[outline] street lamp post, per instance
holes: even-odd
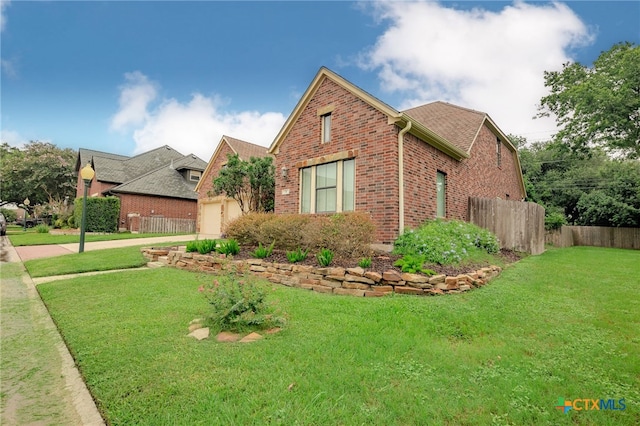
[[[86,208],[87,192],[91,185],[92,178],[96,175],[90,164],[87,164],[80,172],[82,179],[84,183],[84,192],[82,208],[81,227],[80,238],[79,253],[82,253],[84,250],[85,232],[86,222]]]
[[[24,210],[23,225],[23,232],[26,232],[27,214],[27,209],[30,204],[30,201],[27,196],[23,202],[24,206],[25,206]]]

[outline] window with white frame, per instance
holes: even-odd
[[[189,173],[189,177],[190,181],[199,181],[201,177],[202,172],[200,171],[190,170]]]
[[[300,197],[300,213],[323,213],[353,211],[355,207],[355,159],[348,159],[302,168],[300,172],[300,182],[301,186]]]

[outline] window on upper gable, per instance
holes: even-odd
[[[190,170],[189,173],[189,180],[192,181],[196,181],[196,182],[200,180],[202,173],[201,171]]]
[[[437,208],[436,217],[446,217],[446,174],[438,170],[437,175],[436,187],[437,201]]]
[[[322,124],[322,143],[326,143],[330,142],[331,138],[331,120],[332,116],[331,113],[326,114],[321,116]]]
[[[502,144],[500,139],[498,138],[496,138],[496,147],[497,165],[499,167],[501,167],[501,152]]]

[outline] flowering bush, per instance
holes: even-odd
[[[469,257],[471,250],[483,250],[491,254],[498,252],[500,247],[498,239],[489,231],[470,223],[454,220],[448,221],[434,220],[427,222],[415,230],[407,230],[394,242],[394,253],[404,255],[419,255],[425,257],[425,261],[430,263],[445,264],[458,263]]]
[[[265,287],[259,283],[255,277],[238,275],[231,273],[215,277],[212,282],[201,285],[198,290],[204,295],[213,310],[205,317],[208,325],[220,330],[239,331],[245,331],[249,329],[266,329],[284,325],[285,321],[284,317],[278,313],[275,307],[267,302],[267,293]]]

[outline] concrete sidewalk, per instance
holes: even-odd
[[[0,267],[2,278],[0,305],[0,337],[2,350],[0,376],[0,425],[48,424],[83,425],[105,425],[104,421],[71,356],[36,289],[34,281],[27,273],[22,262],[31,259],[77,253],[79,247],[78,243],[43,246],[12,247],[7,237],[0,237],[2,246],[2,256]],[[196,239],[195,235],[175,236],[85,243],[85,251],[140,245],[160,245],[167,242],[188,241]]]
[[[191,234],[189,235],[181,235],[161,237],[131,239],[115,240],[96,242],[86,242],[84,247],[85,251],[90,251],[104,249],[142,245],[159,245],[169,242],[176,242],[191,241],[196,239],[195,235]],[[73,253],[78,253],[79,249],[79,243],[69,243],[69,244],[26,246],[16,247],[15,249],[21,261],[24,261],[38,258],[51,257]]]

